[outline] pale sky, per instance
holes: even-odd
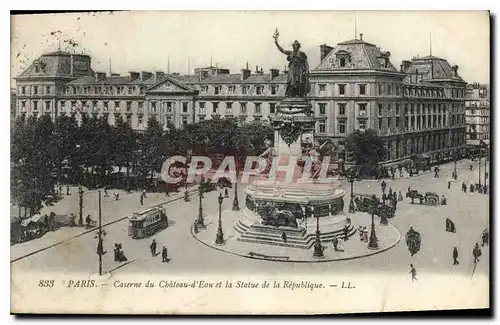
[[[354,38],[356,20],[358,34],[363,32],[363,40],[378,45],[382,50],[391,52],[391,61],[398,69],[402,60],[429,55],[430,43],[432,38],[432,54],[459,66],[459,74],[468,82],[489,83],[490,66],[489,29],[489,17],[487,11],[274,11],[191,11],[137,11],[131,12],[35,15],[13,16],[11,22],[11,61],[12,77],[16,76],[41,54],[58,49],[57,35],[61,35],[61,49],[66,49],[64,40],[70,39],[79,43],[92,58],[92,68],[96,71],[109,71],[109,57],[112,61],[112,72],[126,74],[130,71],[166,71],[170,56],[170,72],[188,73],[188,56],[191,57],[191,71],[196,67],[208,66],[212,55],[214,65],[231,69],[231,73],[238,73],[247,61],[253,71],[258,64],[266,71],[271,68],[283,69],[287,61],[275,48],[272,37],[275,29],[279,28],[281,45],[285,48],[290,48],[293,41],[298,39],[309,58],[311,70],[319,64],[319,44],[331,45]],[[50,34],[60,29],[60,34]]]

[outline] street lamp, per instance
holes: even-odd
[[[238,196],[238,170],[236,170],[236,178],[234,186],[234,196],[232,209],[233,211],[237,211],[240,210]]]
[[[481,165],[482,155],[480,152],[478,159],[478,167],[479,179],[478,181],[480,187],[481,185]]]
[[[383,192],[382,199],[384,204],[385,204],[385,200],[386,198],[385,194],[386,186],[387,186],[384,180],[382,180],[381,184],[382,192]]]
[[[457,149],[455,149],[453,154],[454,156],[454,171],[452,176],[454,177],[451,177],[455,180],[457,180],[457,163],[458,153]]]
[[[83,194],[84,192],[81,186],[79,188],[79,225],[82,226],[83,226]]]
[[[223,199],[224,199],[221,192],[218,197],[219,209],[219,213],[218,226],[215,243],[217,245],[223,245],[224,243],[224,238],[222,228],[221,218],[221,214]]]
[[[355,212],[355,208],[353,198],[354,198],[353,191],[353,184],[355,180],[356,176],[356,171],[352,168],[347,171],[346,176],[348,181],[351,185],[351,189],[349,207],[349,213],[353,213]]]
[[[324,258],[324,253],[323,248],[321,243],[319,225],[319,216],[316,216],[317,222],[316,238],[315,240],[313,257],[318,258]],[[311,217],[315,218],[314,217],[314,207],[311,207]]]
[[[203,184],[202,182],[199,186],[199,194],[198,192],[199,198],[199,212],[198,217],[196,221],[197,228],[200,229],[204,229],[206,228],[204,223],[203,214],[202,203],[203,193],[203,189],[202,184]]]
[[[378,200],[374,194],[372,197],[371,222],[371,231],[369,240],[368,249],[375,250],[379,249],[378,240],[376,236],[374,220],[374,216],[375,212],[378,202]]]

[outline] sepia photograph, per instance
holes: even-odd
[[[481,11],[107,11],[11,15],[10,66],[10,234],[11,314],[62,314],[329,314],[490,308],[490,134],[490,12]]]

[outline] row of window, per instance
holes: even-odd
[[[35,85],[31,86],[21,86],[19,90],[19,91],[21,95],[28,95],[28,90],[31,90],[29,95],[52,95],[52,86],[50,85]]]
[[[251,94],[262,95],[265,91],[265,87],[262,85],[242,85],[240,94]],[[217,85],[213,87],[213,95],[230,94],[237,94],[236,87],[235,85],[221,86],[223,85]],[[280,85],[269,85],[270,95],[278,95],[280,89]],[[207,85],[203,85],[199,87],[201,94],[208,94],[210,91],[210,87]]]

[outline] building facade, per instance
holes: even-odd
[[[489,87],[486,85],[482,85],[478,83],[467,85],[466,100],[466,140],[468,146],[478,146],[483,143],[488,145],[490,140],[490,96]]]
[[[404,61],[398,70],[390,60],[390,52],[381,50],[376,45],[363,41],[361,33],[359,39],[339,43],[335,46],[320,45],[321,63],[310,72],[311,91],[309,95],[317,120],[315,136],[320,139],[329,139],[338,145],[339,156],[343,157],[342,147],[346,136],[355,130],[375,129],[385,141],[389,150],[388,163],[397,163],[415,154],[427,154],[434,158],[465,146],[465,83],[459,75],[457,66],[451,66],[446,60],[431,56]],[[229,70],[217,67],[196,68],[194,75],[167,74],[160,72],[130,72],[128,76],[95,72],[91,68],[91,57],[61,52],[54,52],[42,56],[16,79],[18,95],[17,114],[33,115],[50,114],[53,118],[62,114],[75,114],[79,120],[83,115],[105,117],[111,125],[121,117],[137,130],[144,130],[150,117],[156,118],[165,128],[171,123],[177,127],[217,116],[237,118],[240,123],[258,120],[267,121],[276,113],[276,105],[285,96],[287,72],[271,68],[266,74],[259,66],[252,72],[247,66],[237,74],[231,74]]]

